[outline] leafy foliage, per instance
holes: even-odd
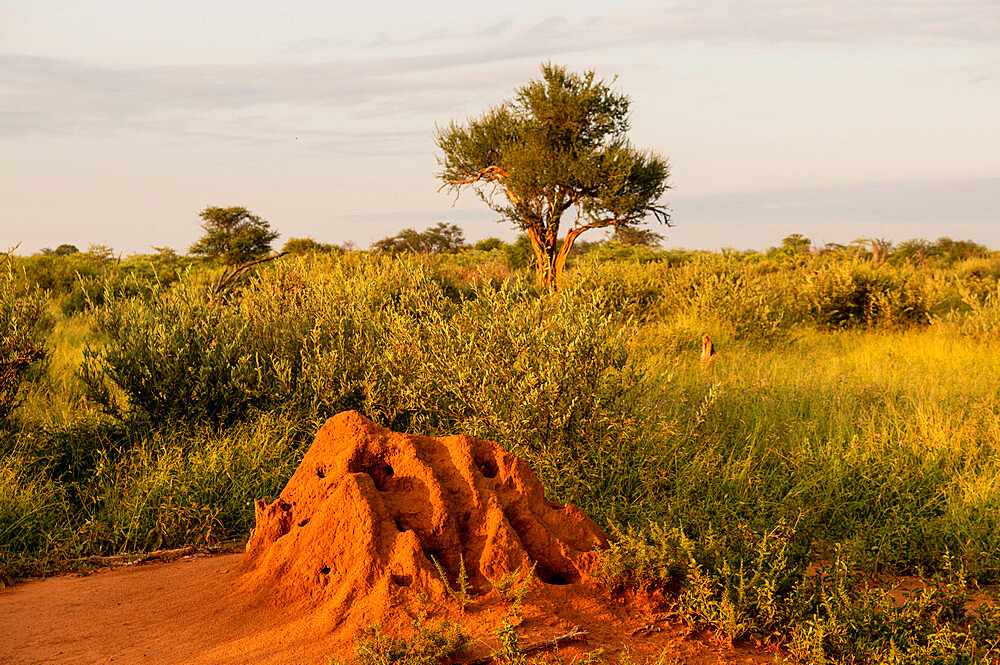
[[[297,254],[304,254],[317,252],[330,253],[340,253],[344,251],[341,247],[332,244],[319,242],[310,237],[305,238],[290,238],[285,244],[282,249],[282,253]]]
[[[628,246],[643,246],[647,247],[659,245],[665,239],[663,235],[647,228],[621,225],[615,228],[610,240]]]
[[[530,462],[553,499],[574,502],[617,537],[605,560],[605,575],[614,585],[663,587],[677,614],[726,638],[782,643],[800,662],[986,663],[1000,636],[995,606],[965,613],[964,599],[1000,578],[1000,497],[996,456],[1000,263],[991,255],[920,265],[892,258],[877,266],[865,246],[774,254],[686,252],[608,243],[576,259],[560,293],[540,293],[515,272],[494,270],[506,247],[431,256],[311,253],[270,264],[222,298],[210,297],[211,267],[197,264],[172,285],[129,272],[129,259],[97,275],[110,286],[96,312],[68,316],[53,306],[60,336],[69,331],[91,346],[83,371],[94,396],[123,419],[70,416],[50,425],[37,391],[78,385],[73,358],[57,358],[68,339],[53,339],[51,367],[69,383],[29,381],[19,416],[39,408],[39,414],[0,438],[0,576],[16,575],[66,557],[212,542],[245,534],[252,518],[247,501],[277,496],[323,416],[350,407],[396,429],[433,434],[463,432],[499,441]],[[926,585],[901,602],[872,587],[882,575],[913,575]],[[70,256],[14,258],[16,296],[28,293],[24,268],[39,258],[67,263],[98,259]],[[698,343],[706,330],[717,345],[718,361],[708,370],[698,363]],[[372,653],[406,655],[418,638],[416,633]],[[496,580],[493,588],[516,601],[519,586],[513,578]],[[134,278],[144,287],[136,292],[115,285]]]

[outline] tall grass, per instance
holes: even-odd
[[[754,525],[762,530],[779,519],[796,520],[817,546],[845,543],[858,562],[873,570],[930,567],[946,552],[958,554],[984,578],[995,578],[1000,545],[993,520],[1000,498],[993,489],[998,471],[996,435],[999,431],[1000,355],[990,344],[961,344],[951,339],[909,333],[812,334],[768,351],[732,345],[723,348],[719,359],[708,375],[696,363],[695,353],[663,377],[683,399],[663,403],[661,441],[654,449],[664,453],[671,466],[663,487],[664,511],[699,529],[726,519]]]

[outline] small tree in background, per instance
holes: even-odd
[[[476,242],[473,248],[480,251],[491,251],[497,249],[503,249],[506,244],[504,241],[499,238],[493,237],[489,237]]]
[[[343,248],[332,244],[319,242],[309,236],[305,238],[290,238],[284,245],[281,252],[296,255],[315,253],[338,254],[343,253]]]
[[[769,255],[799,256],[807,254],[811,251],[812,240],[798,233],[792,233],[782,239],[782,244],[778,247],[773,247],[768,250]]]
[[[582,74],[568,73],[565,68],[546,63],[541,67],[543,79],[530,82],[518,90],[515,98],[462,125],[453,122],[437,132],[436,142],[443,154],[439,159],[444,187],[457,193],[471,185],[484,202],[528,235],[535,256],[537,281],[540,287],[556,288],[567,258],[578,235],[591,228],[638,226],[649,213],[668,225],[670,213],[656,202],[668,187],[669,163],[654,152],[634,149],[627,138],[630,99],[613,91],[591,71]],[[561,242],[559,236],[564,214],[572,210],[575,217]]]
[[[457,225],[441,222],[421,232],[408,228],[404,229],[397,234],[377,241],[372,244],[372,249],[377,252],[390,254],[409,253],[425,254],[434,253],[449,253],[458,251],[466,244],[463,230]]]
[[[221,259],[227,264],[234,265],[243,263],[266,256],[271,250],[271,242],[280,235],[271,229],[269,223],[242,206],[224,207],[209,206],[199,214],[205,234],[202,238],[190,247],[189,252],[198,256]]]

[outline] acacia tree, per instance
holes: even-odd
[[[457,194],[471,186],[488,206],[528,234],[536,260],[536,278],[540,287],[556,289],[568,255],[578,235],[591,228],[638,226],[649,213],[669,227],[670,216],[666,208],[656,202],[668,187],[669,166],[666,159],[653,152],[636,150],[628,140],[630,98],[615,92],[591,70],[582,74],[568,73],[564,67],[544,63],[541,78],[519,88],[514,98],[461,125],[453,121],[436,132],[436,143],[443,154],[439,156],[441,187]],[[566,212],[572,215],[563,239],[559,236]]]
[[[226,264],[233,265],[263,257],[271,251],[271,242],[280,235],[271,229],[269,222],[252,213],[246,208],[241,206],[225,207],[208,206],[199,215],[205,235],[188,249],[191,254],[214,258],[222,258]]]

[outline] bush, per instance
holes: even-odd
[[[451,662],[451,658],[462,652],[469,640],[459,624],[443,620],[435,627],[430,626],[424,619],[418,617],[411,622],[412,635],[407,639],[383,633],[379,625],[369,626],[355,640],[355,662],[359,665],[435,665],[444,662]]]
[[[994,341],[1000,339],[1000,282],[992,290],[986,291],[981,297],[970,289],[959,286],[963,304],[967,307],[967,311],[963,313],[953,313],[950,318],[960,334],[986,341]]]
[[[37,287],[28,288],[26,292],[20,292],[15,288],[12,273],[0,274],[0,429],[4,426],[11,413],[18,403],[19,391],[31,368],[46,357],[47,352],[44,346],[44,338],[51,324],[46,312],[46,299],[44,293]]]
[[[833,264],[816,271],[809,276],[804,296],[810,301],[810,315],[819,325],[831,328],[868,327],[885,327],[897,325],[921,325],[929,323],[931,306],[919,280],[912,271],[903,268],[873,267],[867,263],[851,261]]]
[[[225,297],[213,296],[210,287],[188,276],[169,290],[159,288],[148,301],[107,291],[97,319],[108,342],[88,349],[81,373],[90,396],[114,415],[136,414],[151,419],[226,425],[259,410],[282,406],[305,412],[332,413],[347,409],[369,409],[370,404],[391,399],[381,392],[382,376],[392,371],[381,358],[386,336],[398,320],[409,321],[428,306],[425,293],[434,293],[435,303],[463,297],[461,291],[429,263],[351,253],[345,256],[301,256],[268,268],[238,292]]]
[[[139,298],[117,295],[110,288],[105,290],[104,305],[98,312],[98,326],[110,341],[100,349],[88,347],[80,373],[90,396],[112,415],[122,417],[128,412],[138,412],[152,420],[231,422],[252,407],[267,407],[281,389],[272,367],[282,359],[261,355],[253,335],[252,324],[239,309],[213,299],[206,288],[184,283],[176,289],[157,292],[148,303]]]
[[[59,301],[59,308],[63,315],[67,317],[103,305],[106,295],[118,298],[150,298],[157,288],[158,278],[148,265],[143,269],[136,270],[137,266],[129,266],[128,269],[92,276],[82,276]],[[172,281],[168,279],[164,283]]]

